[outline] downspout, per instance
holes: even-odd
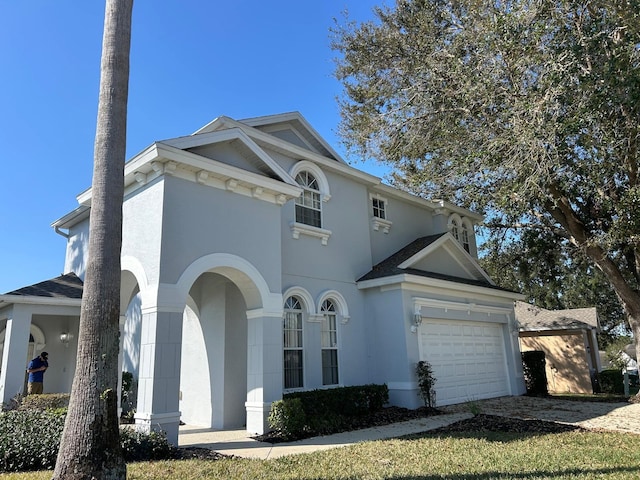
[[[56,233],[62,236],[67,239],[69,238],[69,234],[64,232],[57,226],[55,226],[54,229],[55,233]]]

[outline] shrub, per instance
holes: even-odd
[[[166,436],[164,432],[154,432],[146,433],[137,431],[131,428],[123,428],[120,432],[120,440],[124,458],[126,462],[156,460],[170,459],[173,455],[174,447],[168,443]]]
[[[545,367],[546,362],[545,357],[545,353],[542,351],[527,351],[522,353],[523,369],[524,377],[526,385],[527,395],[534,396],[544,396],[548,395],[547,381]]]
[[[64,425],[65,415],[49,410],[16,410],[0,414],[0,469],[4,471],[17,471],[50,469],[54,467],[58,451],[60,439]]]
[[[289,398],[291,399],[277,401],[272,404],[268,419],[269,424],[271,428],[279,433],[285,438],[294,438],[304,431],[306,424],[306,417],[302,406],[302,402],[300,398]]]
[[[434,386],[436,380],[433,374],[432,368],[429,362],[423,361],[419,361],[416,365],[416,373],[418,381],[419,393],[424,402],[425,406],[431,408],[435,408],[436,392]]]
[[[54,393],[56,394],[51,394],[29,395],[23,398],[18,409],[21,410],[37,410],[42,411],[54,409],[65,409],[69,406],[70,394]]]
[[[616,369],[609,369],[599,372],[599,382],[601,393],[618,394],[624,394],[624,379],[623,375],[621,371]]]
[[[332,433],[343,430],[351,423],[353,418],[363,416],[379,410],[388,402],[388,389],[386,385],[365,385],[289,393],[283,396],[282,404],[275,402],[275,412],[273,412],[273,424],[271,423],[272,413],[269,417],[270,427],[284,434],[282,428],[287,428],[289,438],[299,437],[302,433],[323,434]],[[294,400],[299,400],[302,411],[302,416],[298,407],[290,405]],[[289,420],[288,415],[295,417]]]
[[[55,465],[62,433],[66,416],[66,408],[49,409],[45,410],[36,409],[22,410],[14,410],[0,414],[0,471],[19,471],[52,469]],[[163,433],[153,432],[149,434],[138,432],[132,429],[121,429],[120,438],[125,461],[134,461],[168,459],[172,457],[174,450]]]

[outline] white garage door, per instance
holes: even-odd
[[[419,329],[419,340],[420,358],[427,361],[431,364],[435,378],[436,402],[439,406],[479,399],[510,395],[504,352],[503,328],[502,324],[440,320],[424,320]]]

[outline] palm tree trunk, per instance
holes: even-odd
[[[126,468],[120,447],[117,408],[117,395],[120,299],[120,256],[122,237],[123,174],[126,144],[126,129],[132,8],[134,0],[106,0],[98,115],[95,141],[89,238],[89,249],[81,311],[76,370],[67,417],[53,479],[126,479]]]

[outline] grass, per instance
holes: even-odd
[[[215,461],[194,460],[146,462],[128,465],[128,478],[134,480],[161,479],[279,479],[317,480],[324,479],[398,479],[441,480],[445,479],[472,480],[529,480],[536,479],[569,480],[590,479],[627,480],[635,477],[640,469],[640,451],[637,447],[638,436],[633,434],[592,432],[578,432],[542,435],[494,432],[436,435],[423,434],[404,438],[364,443],[316,453],[291,456],[267,461],[232,458]],[[0,477],[24,480],[42,480],[51,478],[51,471],[16,474],[7,474]]]

